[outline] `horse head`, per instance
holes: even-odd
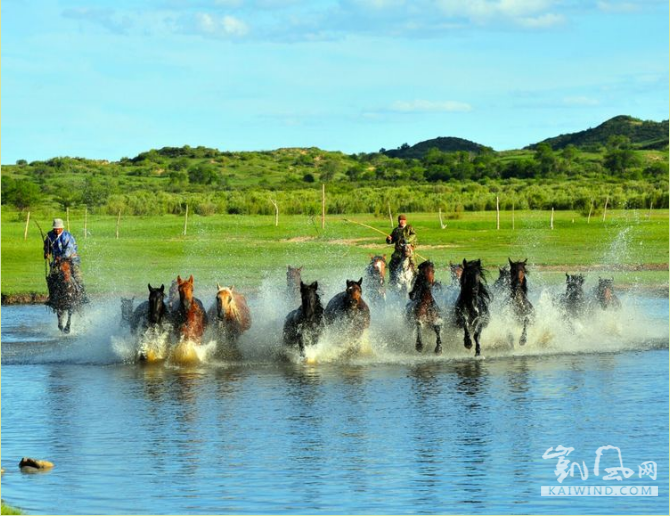
[[[566,291],[568,295],[573,294],[573,295],[582,292],[585,279],[583,275],[571,275],[566,273]]]
[[[318,293],[318,282],[314,282],[311,284],[306,284],[301,281],[300,284],[300,289],[303,315],[309,319],[316,315],[321,307],[320,299]]]
[[[432,286],[435,282],[435,270],[434,263],[428,260],[421,263],[418,267],[418,271],[417,280],[421,279],[426,286]]]
[[[510,266],[510,278],[512,290],[515,291],[520,288],[525,292],[527,288],[526,280],[526,276],[528,273],[526,266],[527,266],[527,259],[523,261],[514,262],[513,263],[509,257],[508,259]]]
[[[612,303],[615,296],[614,291],[613,284],[614,278],[599,278],[597,289],[596,293],[598,301],[604,306],[608,306]]]
[[[480,259],[468,261],[464,258],[462,265],[463,270],[460,279],[461,287],[473,290],[477,290],[485,280],[486,271],[482,266]]]
[[[362,284],[363,278],[361,277],[359,281],[349,280],[346,281],[346,303],[351,306],[355,306],[359,304],[361,300],[362,296]]]
[[[194,279],[192,274],[188,280],[182,280],[178,274],[177,281],[178,291],[181,305],[184,306],[189,305],[193,298],[193,293]]]
[[[382,282],[385,277],[387,261],[386,263],[386,254],[383,255],[370,255],[371,260],[369,265],[369,269],[371,273],[381,278]]]
[[[233,291],[234,286],[227,287],[223,287],[217,284],[216,307],[217,305],[217,318],[221,319],[221,320],[230,318],[236,316],[236,308]]]
[[[400,249],[401,254],[404,259],[407,259],[412,257],[414,253],[414,249],[412,245],[408,243],[403,239],[401,239],[398,244],[398,246]]]
[[[460,279],[462,275],[463,271],[463,264],[455,264],[450,261],[449,263],[452,285],[460,284]]]
[[[148,283],[149,295],[149,305],[148,318],[151,323],[154,324],[160,323],[165,312],[164,295],[164,287],[163,283],[160,288],[154,288]]]

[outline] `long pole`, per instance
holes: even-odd
[[[608,196],[607,196],[604,208],[603,217],[602,221],[605,222],[606,218],[607,209],[609,198]]]
[[[28,211],[26,223],[24,234],[24,241],[27,240],[28,228],[29,228],[30,216],[30,211]]]
[[[390,223],[392,230],[394,227],[393,217],[392,215],[390,203],[389,201],[388,206],[388,211]]]
[[[32,219],[38,228],[39,231],[44,245],[46,246],[46,238],[39,224],[36,219]],[[45,270],[45,279],[48,275],[48,256],[45,256],[44,266]]]
[[[119,230],[121,215],[121,209],[118,214],[116,228],[116,239],[120,238],[119,237]]]
[[[587,220],[587,224],[590,224],[590,219],[592,214],[593,208],[593,201],[592,201],[589,212]]]
[[[515,205],[513,202],[512,207],[512,230],[516,229],[515,228]]]
[[[499,202],[499,198],[500,197],[496,196],[496,229],[499,230],[500,228],[500,219]]]
[[[554,228],[554,209],[552,206],[551,211],[550,228],[551,229],[553,230]]]
[[[189,208],[188,204],[186,204],[185,217],[184,227],[183,231],[183,235],[185,236],[187,235],[187,231],[188,217]]]
[[[326,204],[325,197],[325,184],[326,183],[322,184],[322,212],[321,223],[322,231],[325,227],[325,208]]]
[[[355,221],[348,219],[344,218],[346,219],[342,219],[346,222],[353,223],[367,228],[377,232],[385,236],[389,236],[386,233],[378,229],[363,223]],[[414,254],[420,258],[425,261],[427,261],[427,259],[415,251]]]

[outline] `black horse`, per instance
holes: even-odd
[[[499,276],[493,284],[492,287],[492,292],[495,297],[501,294],[506,294],[510,291],[511,281],[510,270],[508,266],[498,267],[499,272]]]
[[[480,336],[482,331],[488,324],[490,319],[489,304],[492,298],[486,284],[486,271],[482,268],[481,260],[473,260],[469,262],[463,259],[463,271],[460,277],[460,293],[456,303],[455,312],[456,325],[464,330],[464,345],[466,349],[472,349],[472,337],[475,342],[475,356],[481,356]]]
[[[603,310],[620,309],[621,307],[621,303],[614,291],[613,283],[614,279],[612,278],[607,279],[599,278],[598,284],[596,288],[595,296],[598,304]]]
[[[64,333],[70,333],[71,329],[71,320],[73,312],[79,308],[87,301],[83,287],[77,283],[72,272],[72,262],[65,258],[53,263],[49,274],[46,279],[49,293],[49,299],[44,303],[57,314],[58,322],[58,328]],[[67,321],[64,320],[67,313]]]
[[[302,357],[304,353],[305,346],[316,344],[324,328],[324,310],[318,294],[318,282],[307,285],[300,281],[301,306],[289,313],[285,320],[283,331],[283,336],[284,344],[288,346],[298,345]]]
[[[370,325],[370,311],[368,306],[362,297],[362,287],[363,277],[358,281],[346,280],[346,290],[334,296],[327,305],[324,314],[326,324],[331,325],[338,324],[345,337],[349,339],[357,340]]]
[[[527,296],[527,281],[526,276],[528,272],[526,268],[527,263],[527,259],[523,261],[513,262],[508,258],[510,266],[510,302],[517,320],[523,324],[523,328],[519,343],[521,346],[525,345],[527,338],[527,327],[534,314],[534,308]]]
[[[150,328],[160,328],[164,322],[168,322],[168,312],[165,300],[164,285],[158,288],[154,288],[148,283],[149,295],[148,300],[141,303],[134,310],[130,321],[131,331],[133,333],[140,331],[144,331]]]
[[[382,255],[370,255],[371,260],[367,267],[366,266],[365,275],[366,291],[369,292],[369,299],[374,304],[383,302],[386,298],[386,288],[385,279],[387,262],[386,261],[386,254]]]
[[[561,296],[560,303],[563,310],[568,319],[574,319],[583,315],[586,307],[586,301],[583,290],[583,286],[585,279],[583,275],[570,275],[566,273],[566,292]]]
[[[418,266],[418,270],[414,285],[409,294],[410,301],[406,306],[406,318],[408,322],[416,324],[416,350],[420,353],[423,349],[422,334],[422,328],[426,325],[430,325],[433,329],[436,335],[436,346],[434,350],[436,354],[442,353],[441,335],[441,331],[443,323],[440,309],[434,298],[432,291],[435,281],[435,268],[433,262],[429,261],[425,261]]]

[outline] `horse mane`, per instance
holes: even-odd
[[[413,286],[409,294],[409,298],[413,300],[420,294],[426,291],[432,289],[432,285],[427,282],[423,272],[426,268],[431,267],[435,268],[433,262],[429,261],[423,261],[418,267]]]
[[[470,295],[474,289],[474,286],[478,288],[479,296],[487,306],[491,300],[491,294],[488,285],[488,271],[481,266],[481,260],[474,260],[469,262],[464,266],[460,281],[461,283],[461,294],[466,293]],[[474,273],[478,273],[481,281],[476,285],[474,285]]]

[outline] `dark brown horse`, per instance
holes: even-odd
[[[527,327],[533,316],[534,312],[533,306],[528,299],[527,294],[528,290],[526,277],[528,273],[527,268],[527,259],[523,261],[513,262],[508,258],[510,266],[510,296],[509,300],[516,318],[523,326],[522,333],[519,342],[521,346],[525,345],[527,338]]]
[[[288,264],[286,276],[287,278],[287,283],[286,298],[291,302],[300,300],[301,272],[304,266],[298,267],[293,267]]]
[[[285,320],[283,331],[283,336],[284,344],[288,346],[298,345],[302,357],[304,353],[305,346],[316,344],[324,328],[324,310],[318,294],[318,281],[306,286],[301,280],[300,286],[301,302],[301,306],[289,313]]]
[[[50,308],[57,314],[58,322],[58,328],[64,333],[70,333],[72,315],[85,301],[85,295],[83,290],[76,282],[72,273],[72,265],[70,260],[63,259],[52,264],[50,272],[46,279],[49,295],[46,305]]]
[[[188,280],[182,280],[180,276],[177,277],[177,282],[180,301],[179,307],[175,315],[175,329],[178,337],[181,339],[199,343],[206,328],[208,323],[207,314],[201,301],[193,296],[194,279],[192,274]]]
[[[164,285],[155,289],[148,283],[149,295],[148,300],[141,303],[134,309],[130,322],[131,332],[136,333],[139,331],[144,331],[150,328],[160,328],[164,322],[168,321],[168,313],[165,301],[165,290]]]
[[[481,356],[480,336],[482,331],[489,323],[490,315],[488,306],[491,299],[486,282],[485,271],[482,267],[480,260],[473,260],[469,262],[463,259],[463,271],[460,277],[460,293],[456,303],[455,312],[456,325],[464,330],[464,347],[471,350],[473,337],[475,342],[475,356]]]
[[[566,273],[566,292],[561,296],[560,303],[566,317],[570,320],[577,318],[585,314],[586,300],[583,290],[583,286],[585,279],[583,275],[570,275]]]
[[[334,296],[327,305],[324,314],[327,325],[340,325],[339,328],[347,338],[356,340],[360,338],[363,333],[370,325],[370,311],[368,306],[362,298],[362,287],[363,277],[358,282],[351,280],[346,280],[346,290]]]
[[[217,293],[215,301],[208,313],[208,318],[211,325],[213,325],[216,335],[218,341],[224,344],[231,345],[236,345],[239,338],[243,333],[250,329],[252,321],[250,311],[247,304],[245,296],[238,292],[234,291],[234,287],[222,287],[217,284]]]
[[[603,310],[620,309],[621,307],[621,303],[614,291],[613,283],[614,279],[613,278],[607,279],[599,278],[598,285],[595,293],[596,301]]]
[[[506,265],[498,268],[499,276],[496,280],[492,286],[492,291],[496,297],[502,294],[507,295],[510,289],[511,279],[509,267]]]
[[[386,297],[386,288],[385,279],[387,263],[386,260],[386,254],[382,255],[370,255],[370,262],[366,268],[365,274],[366,291],[370,293],[368,296],[371,302],[374,304],[385,301]]]
[[[441,331],[443,323],[440,309],[433,296],[432,290],[435,283],[435,269],[434,264],[430,261],[425,261],[418,266],[418,270],[413,287],[409,294],[410,301],[406,306],[406,318],[408,322],[415,325],[417,334],[416,341],[416,350],[419,352],[423,351],[422,332],[423,327],[427,325],[433,328],[436,335],[436,345],[434,352],[439,355],[442,351],[441,338]]]

